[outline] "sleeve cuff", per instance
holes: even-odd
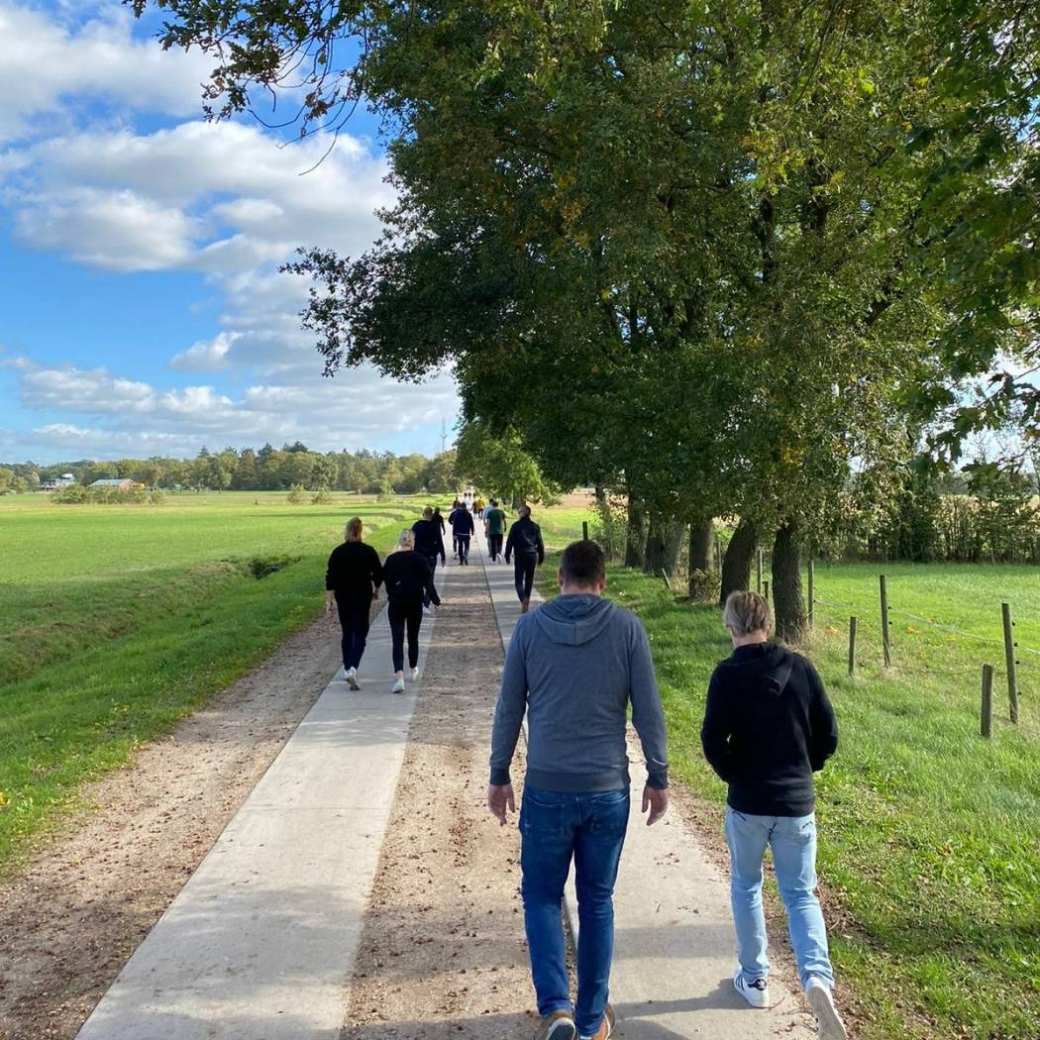
[[[503,786],[511,783],[510,772],[508,768],[502,769],[492,768],[490,776],[490,784],[494,786]]]
[[[669,785],[668,780],[668,772],[667,768],[663,770],[657,770],[648,773],[647,786],[660,790],[667,789]]]

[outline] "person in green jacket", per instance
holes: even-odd
[[[484,511],[485,532],[492,562],[497,562],[497,558],[501,555],[506,521],[505,513],[498,505],[497,500],[491,499],[489,508]]]

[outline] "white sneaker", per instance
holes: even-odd
[[[764,1009],[769,1007],[769,994],[766,980],[761,978],[749,982],[743,975],[742,970],[738,968],[733,977],[734,986],[737,992],[754,1008]]]
[[[824,980],[817,976],[811,976],[806,986],[806,996],[817,1020],[819,1040],[847,1040],[846,1028],[834,1004],[831,988]]]
[[[357,679],[357,669],[353,667],[347,671],[345,677],[350,689],[356,691],[360,689],[360,686]]]
[[[420,675],[420,671],[417,666],[411,670],[411,678],[413,681],[417,681]]]
[[[400,694],[405,692],[405,682],[403,678],[397,678],[392,686],[391,693]]]

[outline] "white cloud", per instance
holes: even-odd
[[[68,454],[140,455],[162,450],[177,453],[194,453],[201,444],[243,446],[300,439],[319,450],[371,447],[377,438],[430,428],[456,413],[455,385],[447,372],[422,385],[391,383],[369,368],[350,370],[333,380],[323,379],[312,369],[296,373],[292,382],[253,384],[235,398],[206,385],[164,389],[142,382],[120,378],[103,369],[84,370],[71,366],[53,368],[29,363],[15,369],[23,405],[30,410],[58,411],[68,418],[39,426],[32,432],[36,442],[54,450],[65,448]]]
[[[133,16],[118,4],[104,8],[104,13],[75,28],[64,25],[55,16],[24,6],[0,1],[0,141],[38,133],[40,117],[64,114],[72,103],[89,99],[109,102],[124,109],[186,115],[199,111],[202,82],[207,79],[213,62],[197,52],[163,51],[155,41],[132,38]]]
[[[95,266],[118,270],[141,271],[178,267],[186,264],[192,255],[194,241],[202,231],[200,221],[175,208],[163,206],[128,189],[104,191],[88,187],[77,187],[58,193],[47,192],[23,196],[22,207],[15,217],[18,235],[38,248],[63,249],[78,261]]]
[[[172,368],[184,371],[216,371],[227,367],[227,357],[236,339],[240,338],[240,333],[221,332],[211,340],[197,342],[185,351],[176,355],[171,362]]]

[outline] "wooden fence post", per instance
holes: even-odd
[[[850,617],[849,630],[848,665],[848,673],[851,678],[854,675],[855,663],[855,652],[857,628],[857,616]]]
[[[757,550],[756,571],[756,592],[761,595],[763,588],[763,551],[760,546]]]
[[[814,564],[813,559],[810,555],[808,562],[808,614],[807,618],[809,627],[812,627],[814,623]]]
[[[721,547],[721,542],[719,536],[716,534],[714,538],[714,552],[716,568],[717,573],[721,574],[722,570],[722,565],[723,555]]]
[[[582,537],[586,542],[589,538],[589,528],[587,520],[582,520]]]
[[[1009,603],[1004,602],[1002,606],[1002,614],[1009,702],[1009,719],[1014,723],[1018,723],[1018,714],[1017,662],[1015,655],[1015,644],[1012,631],[1014,624]]]
[[[982,667],[981,710],[980,729],[982,737],[987,738],[991,737],[992,721],[992,701],[993,667],[985,663]]]
[[[763,595],[768,604],[770,601],[770,584],[768,580],[763,580]]]
[[[880,575],[880,601],[884,667],[891,667],[891,651],[889,627],[889,614],[886,579],[885,575]]]

